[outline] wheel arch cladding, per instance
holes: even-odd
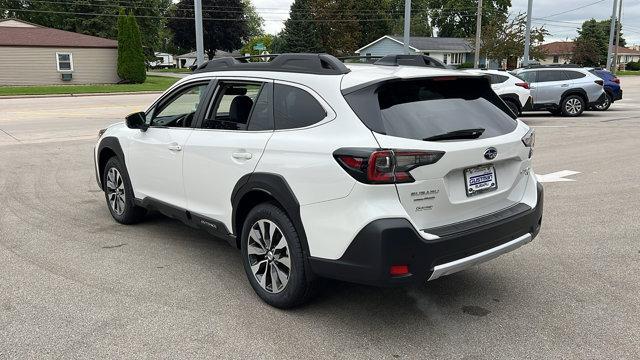
[[[126,172],[125,158],[121,147],[118,139],[114,137],[104,137],[100,143],[98,149],[98,174],[101,187],[104,191],[104,184],[101,183],[104,175],[104,168],[107,162],[110,158],[114,156],[118,157],[121,163],[125,168]]]
[[[300,205],[295,195],[287,182],[281,175],[269,173],[254,173],[245,175],[239,179],[235,186],[231,195],[232,213],[232,221],[233,231],[236,236],[236,244],[240,249],[240,244],[242,233],[242,227],[245,219],[251,209],[259,203],[268,202],[272,202],[283,209],[291,220],[298,234],[305,255],[309,256],[309,249],[306,236],[300,215]]]
[[[585,90],[583,89],[578,88],[574,88],[568,90],[563,93],[561,98],[561,102],[565,100],[568,96],[575,95],[580,96],[586,104],[589,102],[587,94]]]

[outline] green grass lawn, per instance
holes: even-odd
[[[80,85],[55,85],[33,86],[0,86],[0,96],[19,95],[41,95],[64,94],[108,93],[148,91],[163,91],[180,79],[171,77],[159,76],[147,76],[146,81],[141,84],[102,84]]]
[[[187,68],[167,68],[163,69],[149,69],[148,71],[155,72],[159,72],[178,73],[190,73],[192,72],[191,69]]]
[[[620,70],[616,72],[616,75],[622,76],[635,75],[640,75],[640,71],[622,70]]]

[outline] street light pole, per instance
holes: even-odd
[[[479,68],[480,51],[481,45],[481,32],[482,10],[482,0],[478,0],[477,18],[476,25],[476,30],[475,49],[474,64],[474,68]]]
[[[522,65],[525,66],[529,64],[530,54],[531,31],[532,6],[533,0],[528,0],[528,4],[527,17],[525,34],[524,55]]]
[[[613,69],[612,68],[613,46],[614,35],[616,22],[616,13],[618,2],[618,0],[614,0],[613,8],[611,18],[610,30],[609,39],[609,44],[608,48],[606,68],[609,70]]]
[[[204,54],[203,35],[202,12],[202,4],[201,0],[194,0],[195,24],[196,48],[196,63],[199,67],[204,61]]]
[[[410,29],[411,7],[411,0],[405,0],[404,24],[404,40],[403,38],[404,46],[404,51],[405,55],[410,53],[409,49],[410,43],[409,45],[410,39]]]

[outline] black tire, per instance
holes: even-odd
[[[248,279],[256,294],[269,305],[279,308],[289,308],[306,303],[315,293],[316,281],[311,281],[311,271],[305,258],[298,234],[292,222],[284,211],[274,204],[268,203],[262,203],[253,208],[249,213],[243,224],[241,243],[241,254],[244,268]],[[252,229],[260,232],[260,222],[266,226],[276,225],[272,239],[262,241],[270,245],[265,246],[268,250],[264,255],[256,253],[256,250],[263,251],[262,244],[255,242],[256,233],[252,233],[251,246],[249,236]],[[286,242],[286,254],[288,254],[290,266],[286,283],[278,282],[281,273],[284,274],[286,266],[279,262],[284,259],[284,251],[275,256],[281,240]],[[272,271],[275,271],[277,280],[273,280]],[[250,246],[252,250],[252,255],[248,255]],[[283,237],[278,238],[278,229]],[[264,268],[264,276],[259,274]],[[260,282],[266,283],[264,289]],[[271,260],[267,259],[270,252]],[[257,273],[252,270],[252,264]],[[269,233],[270,228],[264,232]],[[279,285],[284,287],[279,289]]]
[[[568,117],[576,117],[582,115],[582,114],[586,108],[586,103],[582,96],[576,95],[568,95],[561,101],[560,108],[563,116]]]
[[[611,94],[607,93],[605,93],[605,99],[603,103],[593,106],[592,109],[598,111],[604,111],[608,110],[613,102],[613,100]]]
[[[521,111],[519,106],[518,105],[514,100],[508,99],[504,101],[506,104],[510,109],[516,116],[520,116],[521,115]]]
[[[146,213],[146,209],[140,207],[135,204],[133,190],[125,168],[116,156],[109,158],[104,168],[103,175],[103,187],[108,208],[113,218],[118,222],[122,224],[134,224],[140,222],[144,217]],[[119,174],[120,180],[109,179],[112,174]],[[115,184],[115,192],[112,188],[111,184]],[[116,173],[111,173],[114,169]]]

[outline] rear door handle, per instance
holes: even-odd
[[[179,145],[174,143],[169,145],[168,148],[171,151],[178,152],[182,150],[182,146]]]
[[[246,160],[250,160],[252,158],[252,154],[247,152],[237,152],[232,154],[232,157],[236,159]]]

